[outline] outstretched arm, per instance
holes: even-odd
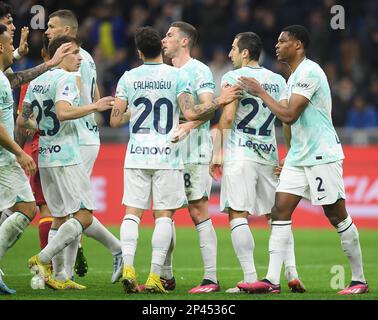
[[[58,65],[63,59],[67,55],[71,53],[70,51],[71,47],[71,43],[65,43],[60,46],[55,53],[53,57],[49,60],[35,67],[29,69],[14,73],[7,73],[5,74],[10,82],[12,89],[19,87],[23,84],[31,81],[48,70]]]
[[[307,98],[301,95],[297,94],[292,94],[289,101],[288,106],[283,105],[278,102],[271,97],[261,86],[259,82],[253,78],[249,77],[239,77],[239,84],[243,89],[256,96],[260,97],[273,113],[283,122],[290,125],[296,122],[305,109],[309,102]]]
[[[212,99],[210,103],[202,104],[195,105],[193,95],[189,93],[182,93],[178,98],[179,107],[183,113],[185,118],[190,121],[199,120],[204,120],[216,110],[220,107],[232,102],[237,99],[241,96],[241,89],[237,86],[231,86],[233,87],[222,88],[222,94],[218,98]]]
[[[180,141],[190,134],[190,131],[195,129],[197,128],[214,117],[214,113],[212,113],[202,120],[196,120],[182,123],[176,128],[171,141],[174,143],[176,143]],[[206,92],[199,95],[199,99],[202,104],[210,104],[213,99],[213,94],[209,92]]]

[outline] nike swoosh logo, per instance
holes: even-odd
[[[325,198],[326,197],[328,196],[324,196],[322,197],[318,197],[317,200],[319,201]]]

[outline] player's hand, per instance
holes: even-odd
[[[211,176],[214,180],[218,180],[221,178],[222,174],[222,162],[220,161],[215,161],[212,159],[209,166],[209,172]]]
[[[171,141],[172,143],[176,143],[182,140],[189,135],[190,132],[192,128],[191,124],[188,121],[187,123],[183,123],[178,125],[173,133],[173,135]]]
[[[265,92],[265,91],[261,86],[260,82],[258,82],[255,78],[247,77],[239,77],[238,82],[238,84],[242,89],[255,96],[259,96],[260,94]]]
[[[285,160],[285,158],[284,158],[280,160],[278,165],[275,167],[274,174],[278,177],[280,176]]]
[[[65,56],[72,53],[71,49],[72,47],[72,43],[64,43],[57,49],[53,57],[48,61],[46,63],[50,69],[51,68],[54,67],[61,63]]]
[[[37,168],[35,163],[33,159],[26,153],[23,151],[18,155],[16,157],[17,161],[20,165],[25,171],[28,176],[31,176],[35,174]]]
[[[234,85],[232,86],[226,86],[222,87],[221,95],[217,98],[219,104],[223,106],[228,104],[232,102],[237,99],[241,98],[242,94],[242,91],[240,86],[238,85]]]
[[[115,98],[111,96],[107,96],[100,99],[95,103],[96,107],[96,111],[100,112],[111,109],[114,105]]]
[[[20,42],[18,50],[18,53],[22,56],[23,56],[27,55],[29,51],[28,42],[29,28],[27,27],[23,27],[21,30]]]

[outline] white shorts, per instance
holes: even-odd
[[[209,164],[184,164],[184,183],[186,196],[189,202],[200,199],[205,198],[209,199],[211,191],[212,179],[209,173]]]
[[[342,176],[343,172],[342,167],[342,161],[340,161],[312,166],[306,166],[302,167],[296,166],[290,166],[284,165],[279,179],[279,183],[276,192],[281,192],[297,195],[312,201],[312,205],[325,205],[334,204],[339,199],[345,199],[345,190]]]
[[[84,167],[89,177],[91,177],[94,165],[98,155],[99,151],[100,145],[80,145],[80,153],[82,160],[82,164]]]
[[[223,169],[221,185],[220,206],[221,211],[228,213],[230,208],[236,211],[246,211],[251,214],[262,215],[270,213],[274,204],[275,196],[275,190],[277,183],[277,179],[274,174],[274,166],[266,165],[251,161],[232,161],[223,163]]]
[[[183,172],[182,170],[141,169],[132,169],[126,168],[124,171],[124,193],[122,203],[124,205],[146,210],[150,209],[152,199],[153,203],[152,210],[172,210],[187,206],[187,200],[185,194]]]
[[[8,165],[0,166],[0,211],[11,208],[15,204],[18,202],[34,202],[35,200],[32,190],[30,186],[29,181],[20,165],[16,162]]]
[[[91,188],[90,179],[83,166],[81,164],[77,165],[66,166],[47,168],[39,168],[43,193],[47,204],[51,212],[53,217],[63,217],[78,212],[80,209],[95,210],[94,201]]]

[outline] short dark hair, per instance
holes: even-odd
[[[248,50],[250,59],[257,61],[258,61],[262,50],[262,43],[261,39],[256,33],[252,32],[245,32],[235,35],[238,40],[237,45],[239,49],[239,51],[246,49]]]
[[[310,42],[310,38],[308,30],[302,25],[290,25],[292,26],[288,26],[283,29],[282,32],[288,32],[291,37],[293,37],[301,42],[302,42],[304,49],[308,49],[307,48]]]
[[[61,36],[51,40],[51,41],[48,46],[48,53],[49,57],[53,57],[57,49],[63,44],[72,42],[78,45],[79,46],[81,45],[80,41],[77,38],[69,36]]]
[[[71,27],[76,30],[78,29],[78,20],[74,12],[70,10],[62,9],[63,10],[58,10],[54,12],[49,15],[49,18],[57,17],[61,19],[65,25],[67,25]]]
[[[178,22],[173,22],[171,25],[171,27],[175,27],[177,28],[189,38],[189,47],[192,48],[197,42],[198,37],[198,33],[195,27],[188,23],[181,21],[176,21]]]
[[[157,30],[149,26],[141,27],[136,30],[135,37],[135,44],[137,49],[141,51],[146,58],[156,58],[161,53],[162,47],[161,39],[159,34]]]
[[[0,1],[0,19],[4,18],[5,17],[9,14],[11,14],[12,16],[13,11],[12,7],[9,4],[2,1]]]
[[[7,27],[5,25],[1,24],[0,25],[0,36],[4,34],[7,30]]]

